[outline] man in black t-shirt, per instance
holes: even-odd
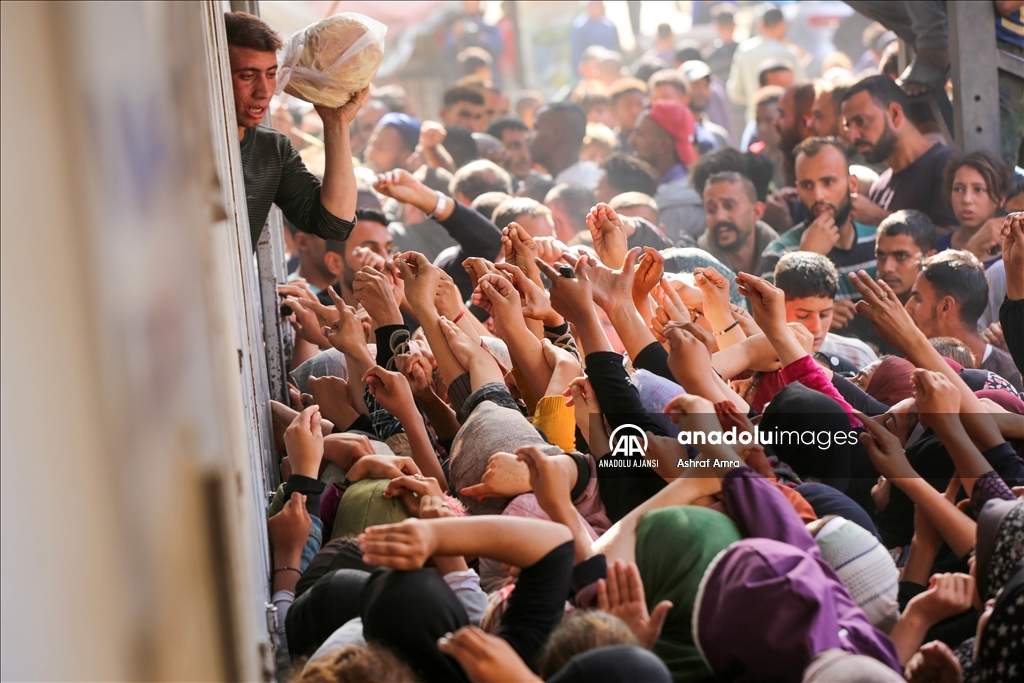
[[[872,185],[867,195],[859,194],[854,200],[854,218],[859,222],[876,226],[892,212],[904,209],[915,209],[926,213],[941,232],[943,227],[952,228],[958,224],[947,197],[942,194],[944,167],[957,150],[940,143],[933,143],[921,134],[905,114],[910,103],[903,91],[889,78],[878,75],[865,78],[848,89],[842,100],[841,109],[847,140],[855,146],[869,164],[884,162],[889,166]]]

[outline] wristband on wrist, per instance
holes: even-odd
[[[452,321],[453,324],[457,324],[462,318],[465,314],[466,310],[464,307],[457,316]]]
[[[301,575],[302,572],[298,569],[293,567],[283,566],[285,567],[276,568],[272,571],[275,576],[278,572],[285,571],[293,571]]]
[[[722,336],[726,334],[739,325],[739,321],[737,320],[731,324],[721,331],[717,332],[713,332],[715,336]]]
[[[437,201],[432,211],[426,215],[431,219],[439,222],[439,215],[445,211],[449,200],[447,196],[440,191],[436,191]]]

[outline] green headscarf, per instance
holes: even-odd
[[[637,530],[635,555],[645,590],[648,608],[652,609],[660,601],[669,600],[673,603],[660,636],[652,650],[663,660],[671,671],[675,683],[687,683],[709,679],[713,677],[701,658],[692,636],[691,619],[699,584],[707,568],[718,553],[742,538],[733,522],[725,515],[705,507],[681,506],[652,511],[642,517]]]

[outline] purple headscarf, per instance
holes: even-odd
[[[779,680],[798,680],[815,655],[825,650],[836,648],[855,654],[870,656],[898,672],[902,671],[895,646],[887,636],[873,627],[836,574],[823,560],[789,544],[765,538],[747,538],[731,545],[716,558],[704,575],[698,594],[692,622],[694,638],[704,660],[717,678],[730,681]],[[735,637],[742,630],[744,638]]]

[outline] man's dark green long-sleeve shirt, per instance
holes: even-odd
[[[254,250],[261,231],[266,221],[272,204],[277,204],[287,219],[300,230],[326,239],[347,240],[355,222],[334,216],[320,203],[321,181],[307,169],[288,137],[278,131],[262,126],[246,129],[240,144],[241,157],[251,237],[251,245]]]

